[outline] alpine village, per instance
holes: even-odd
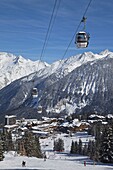
[[[113,65],[113,53],[107,50],[106,50],[97,55],[90,53],[84,53],[63,61],[61,67],[56,69],[57,62],[50,66],[43,64],[41,69],[35,73],[30,73],[26,76],[25,74],[20,77],[17,76],[18,79],[12,82],[7,77],[7,85],[2,83],[1,82],[0,99],[0,123],[0,161],[3,161],[5,157],[4,154],[10,151],[14,151],[15,155],[34,157],[45,159],[48,159],[47,150],[43,148],[48,147],[48,142],[44,143],[46,139],[52,144],[51,150],[54,152],[61,153],[65,152],[66,139],[70,139],[69,151],[68,154],[73,155],[83,155],[88,157],[95,162],[109,163],[113,163],[113,107],[111,94],[112,92],[106,80],[112,81],[113,75],[109,70],[111,69],[110,64]],[[20,74],[23,63],[25,68],[24,62],[27,62],[21,57],[19,58],[11,54],[1,53],[1,55],[13,62],[14,66],[18,64],[18,68],[20,66]],[[103,73],[101,80],[102,87],[98,86],[99,81],[97,75],[101,70]],[[82,141],[82,137],[76,138],[76,134],[81,134],[86,137],[86,141]],[[11,76],[17,73],[17,67],[13,73],[9,72]],[[107,72],[112,74],[110,77],[105,73],[103,72],[107,70]],[[103,83],[102,78],[105,82],[104,89],[103,91]],[[94,76],[94,71],[99,72]],[[62,74],[59,78],[59,74],[62,70]],[[106,103],[103,102],[103,95],[106,102]],[[107,109],[106,105],[110,106]],[[97,64],[99,69],[97,71]],[[71,71],[68,71],[69,67]],[[79,77],[76,76],[76,72],[77,74]],[[95,99],[96,95],[98,98]],[[89,58],[89,61],[86,59]]]

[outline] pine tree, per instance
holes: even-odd
[[[26,154],[26,156],[30,157],[34,155],[33,154],[32,152],[33,152],[32,148],[33,149],[32,143],[33,139],[32,134],[28,132],[26,132],[24,136],[24,146]]]
[[[35,151],[37,156],[35,157],[42,158],[42,154],[39,140],[39,137],[35,136],[35,140],[36,146],[35,144],[36,150]]]
[[[75,142],[73,141],[72,141],[70,153],[73,154],[78,154],[79,152],[79,146],[76,140]]]
[[[22,139],[18,140],[18,154],[22,155],[23,157],[23,155],[27,155],[26,152],[24,144],[24,142],[23,137]]]
[[[99,162],[99,148],[100,144],[98,140],[98,143],[96,139],[95,144],[95,148],[94,153],[93,160]]]
[[[86,142],[83,148],[83,155],[88,155],[87,150],[87,145]]]
[[[4,158],[4,154],[3,156],[4,151],[3,150],[3,142],[4,141],[0,140],[0,160],[1,162]]]
[[[59,138],[59,140],[58,138],[55,142],[54,140],[54,145],[53,149],[56,151],[60,151],[58,152],[64,151],[64,141],[63,140]]]
[[[53,146],[54,144],[53,149],[55,152],[57,149],[57,143],[55,139],[54,141],[54,142]]]
[[[82,154],[82,141],[83,140],[79,139],[78,149],[78,153],[81,154]]]
[[[76,142],[72,141],[70,153],[73,154],[75,154],[75,143]]]
[[[75,154],[78,154],[79,152],[79,147],[77,141],[75,141],[75,147],[74,145],[75,149]]]
[[[92,145],[92,141],[90,139],[88,143],[87,153],[90,158],[91,156]]]
[[[111,126],[106,126],[103,132],[102,137],[100,144],[99,154],[100,156],[100,161],[104,163],[113,163],[113,128],[109,127]]]
[[[3,147],[4,152],[5,151],[9,151],[14,150],[14,144],[13,144],[11,132],[8,132],[2,135]]]
[[[31,132],[26,132],[24,138],[24,142],[23,140],[24,144],[25,152],[27,156],[32,157],[32,156],[36,157],[40,158],[38,157],[42,157],[41,148],[40,150],[40,145],[38,137],[34,136]]]
[[[96,150],[95,146],[95,142],[93,141],[91,141],[91,145],[90,152],[89,156],[91,157],[89,158],[94,160],[95,158],[95,150]]]

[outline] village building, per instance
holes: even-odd
[[[7,115],[6,114],[5,119],[4,131],[10,131],[18,127],[18,125],[16,123],[16,116],[14,115]]]

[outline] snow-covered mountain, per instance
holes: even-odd
[[[13,82],[4,88],[0,92],[0,113],[2,116],[7,113],[11,113],[15,114],[20,117],[37,117],[43,114],[49,114],[49,115],[61,113],[65,115],[66,114],[90,112],[109,113],[113,112],[113,92],[112,88],[113,80],[113,52],[106,50],[98,54],[94,54],[91,52],[80,54],[61,61],[58,61],[40,70],[18,80]],[[38,95],[34,98],[32,95],[32,90],[35,86],[38,90]],[[37,114],[37,105],[42,105],[43,110],[41,114]]]
[[[15,55],[4,52],[0,52],[0,89],[4,87],[9,84],[15,80],[30,74],[48,66],[48,64],[44,62],[38,61],[32,61],[28,59],[26,59],[21,56],[15,56]]]
[[[28,59],[26,59],[21,56],[16,56],[12,54],[4,52],[0,52],[0,71],[1,69],[0,76],[0,89],[6,86],[12,82],[18,79],[28,75],[32,73],[40,71],[38,74],[41,76],[45,76],[46,77],[51,75],[52,74],[57,72],[57,77],[59,78],[63,77],[72,71],[76,68],[87,62],[102,58],[109,54],[113,55],[112,54],[112,52],[105,50],[106,51],[99,53],[101,54],[94,54],[91,52],[89,52],[81,54],[76,55],[64,60],[57,61],[51,64],[51,65],[47,63],[39,61],[32,61]]]

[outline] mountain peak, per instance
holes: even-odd
[[[113,69],[113,52],[106,50],[99,54],[95,54],[91,52],[87,52],[70,57],[66,59],[54,62],[49,67],[45,66],[43,62],[39,61],[32,61],[25,59],[25,63],[22,57],[15,57],[17,60],[17,62],[23,61],[24,63],[14,64],[14,60],[10,59],[6,59],[6,57],[1,57],[0,63],[1,69],[0,75],[1,79],[0,78],[1,87],[5,86],[11,82],[13,82],[8,86],[1,90],[0,101],[0,113],[5,112],[9,110],[14,109],[21,106],[27,109],[27,106],[31,108],[32,107],[36,109],[37,105],[37,100],[39,105],[43,107],[45,111],[47,107],[50,113],[51,111],[50,115],[55,112],[65,114],[65,113],[69,114],[76,113],[105,113],[105,112],[109,113],[113,113],[113,108],[112,99],[113,93],[112,88],[113,72],[112,67]],[[35,98],[31,96],[31,91],[34,86],[38,89],[40,95]],[[13,81],[20,78],[21,76],[21,79],[17,81]],[[35,75],[35,81],[33,80]],[[5,96],[7,92],[7,97]]]
[[[21,56],[17,56],[16,58],[15,56],[14,63],[15,64],[24,63],[22,62],[27,61]]]
[[[0,70],[1,68],[0,77],[1,77],[0,84],[0,89],[9,84],[13,81],[28,75],[35,72],[39,71],[41,69],[45,68],[47,66],[45,62],[37,61],[33,61],[26,59],[21,56],[16,56],[12,54],[4,52],[0,52]]]
[[[111,53],[112,52],[107,49],[99,53],[99,55],[107,55]]]

